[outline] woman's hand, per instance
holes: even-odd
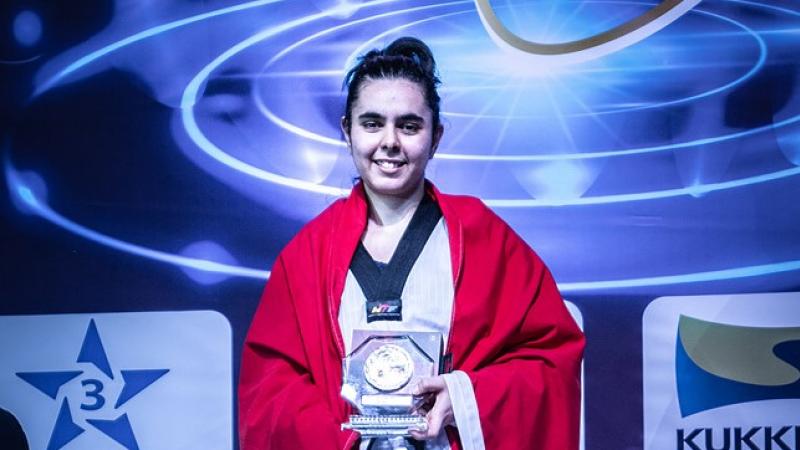
[[[450,397],[446,382],[442,376],[431,377],[420,381],[415,388],[412,393],[418,396],[428,394],[434,395],[435,399],[433,405],[426,415],[428,426],[427,432],[423,432],[412,430],[411,433],[412,437],[418,440],[435,439],[446,425],[455,425],[454,414]]]

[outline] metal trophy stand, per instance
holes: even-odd
[[[413,396],[411,392],[420,379],[435,376],[440,373],[440,364],[444,340],[439,332],[385,332],[354,330],[352,350],[343,361],[343,376],[342,396],[353,405],[358,414],[350,415],[349,422],[342,425],[342,429],[351,429],[360,433],[363,439],[378,438],[371,448],[405,448],[405,438],[410,436],[409,430],[427,430],[427,421],[417,410],[421,398]]]

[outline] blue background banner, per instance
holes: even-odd
[[[706,0],[656,19],[657,26],[623,34],[611,50],[589,49],[574,58],[549,57],[509,47],[495,37],[473,1],[340,0],[178,1],[9,1],[0,6],[0,197],[2,253],[0,315],[156,311],[217,310],[231,323],[234,371],[248,324],[277,253],[304,223],[351,188],[356,173],[339,133],[343,75],[359,54],[406,34],[420,37],[430,45],[440,65],[445,135],[427,174],[444,191],[478,196],[513,226],[550,266],[564,295],[580,309],[589,341],[585,361],[586,449],[642,449],[642,311],[654,298],[662,296],[800,290],[800,7],[793,1]],[[657,3],[637,0],[497,0],[488,2],[500,22],[512,35],[529,42],[556,44],[596,37],[644,14]]]

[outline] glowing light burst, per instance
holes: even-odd
[[[30,206],[36,211],[39,207],[39,202],[38,200],[29,187],[21,185],[17,185],[15,188],[18,195],[26,204]]]
[[[513,172],[521,182],[528,189],[534,197],[564,202],[581,197],[591,185],[594,179],[589,169],[573,162],[559,161],[528,170],[518,169]]]
[[[346,195],[350,190],[319,184],[321,173],[313,177],[317,182],[282,176],[244,162],[229,154],[204,135],[194,116],[195,106],[211,74],[236,55],[251,47],[289,31],[331,16],[331,11],[323,11],[271,27],[236,44],[216,57],[196,74],[185,88],[181,101],[180,117],[186,132],[199,149],[225,166],[252,177],[292,189],[334,196]],[[131,254],[194,270],[258,279],[269,278],[269,272],[230,264],[172,254],[129,243],[98,232],[68,219],[51,209],[39,187],[27,184],[7,162],[6,173],[11,193],[17,204],[57,226],[97,243]],[[657,191],[578,198],[573,195],[554,194],[552,198],[534,199],[484,199],[488,205],[499,208],[522,208],[591,205],[650,200],[689,195],[695,196],[712,192],[750,186],[800,175],[800,167],[728,181]],[[774,123],[741,131],[683,142],[637,148],[579,153],[496,155],[446,154],[438,153],[438,159],[460,161],[512,162],[554,162],[558,164],[572,160],[611,158],[690,148],[738,139],[774,130],[800,122],[799,114]],[[736,279],[800,270],[800,260],[685,274],[595,281],[559,283],[561,291],[569,292],[669,285]],[[34,96],[40,95],[64,80],[71,74],[114,52],[141,41],[175,29],[219,16],[279,2],[283,0],[260,0],[227,7],[157,26],[105,46],[73,62],[38,86]],[[562,114],[560,118],[587,116],[596,117],[688,103],[733,89],[753,77],[767,63],[767,47],[760,33],[733,19],[707,11],[694,9],[691,14],[701,14],[723,21],[739,28],[756,42],[759,54],[747,71],[728,83],[696,94],[669,101],[631,103],[615,109],[579,112]],[[463,0],[387,12],[354,20],[316,32],[292,43],[270,59],[264,69],[299,48],[323,36],[380,19],[411,12],[464,4],[472,1]],[[335,146],[344,145],[337,139],[324,136],[290,123],[268,109],[260,97],[256,96],[256,104],[266,118],[281,128],[306,140],[316,141]],[[349,55],[348,62],[357,54],[377,40],[415,25],[469,12],[464,10],[438,15],[392,27],[371,38]],[[729,2],[799,16],[798,12],[784,8],[742,0],[725,0]],[[390,0],[378,0],[358,5],[360,9],[390,3]],[[618,1],[597,1],[588,3],[630,4],[641,5],[653,4]],[[317,70],[305,74],[297,72],[295,76],[320,76]],[[328,71],[321,76],[341,76],[341,71]]]
[[[436,158],[444,160],[482,161],[491,162],[532,162],[591,159],[620,157],[684,149],[736,139],[764,132],[800,121],[799,115],[770,125],[728,134],[682,142],[628,149],[575,153],[559,153],[545,152],[537,154],[521,153],[500,155],[492,154],[468,154],[439,151]],[[759,34],[740,22],[712,12],[696,9],[691,12],[706,15],[727,22],[740,28],[756,41],[759,51],[758,57],[750,69],[731,82],[697,94],[674,100],[650,103],[610,110],[559,114],[564,118],[588,116],[598,117],[607,114],[615,114],[667,107],[695,101],[729,90],[751,79],[765,64],[768,52],[766,44]],[[256,97],[256,104],[264,115],[275,124],[287,131],[303,138],[313,140],[324,144],[342,147],[344,143],[339,139],[325,136],[291,123],[274,114],[263,102],[260,97]],[[341,73],[345,73],[359,55],[375,45],[378,40],[412,26],[446,17],[464,13],[470,11],[459,11],[403,24],[383,32],[367,40],[351,52]],[[300,46],[318,38],[347,27],[397,13],[388,13],[365,18],[318,32],[291,45],[276,55],[265,65],[265,69]],[[639,4],[641,3],[620,1],[597,1],[588,3]],[[582,69],[562,70],[566,73],[581,73]],[[458,4],[464,2],[453,2],[434,6]],[[448,111],[443,111],[442,115],[447,115]],[[488,118],[484,113],[480,118]],[[399,11],[405,13],[410,10]]]
[[[672,100],[653,102],[647,102],[624,105],[617,108],[602,109],[589,112],[580,112],[566,113],[565,117],[574,118],[588,116],[600,116],[612,114],[620,114],[679,105],[692,102],[730,90],[750,79],[762,69],[767,60],[768,48],[760,33],[753,30],[742,23],[722,15],[700,9],[693,9],[690,13],[708,16],[728,23],[739,28],[754,40],[758,47],[759,53],[752,65],[746,72],[730,82],[714,88],[692,95]],[[641,72],[653,71],[650,67],[635,68],[631,67],[619,68],[565,68],[561,67],[551,72],[543,71],[541,75],[550,76],[559,74],[586,75],[586,81],[593,82],[591,75],[610,71]],[[609,1],[604,0],[600,1],[589,1],[585,3],[602,3],[636,5],[645,5],[650,3],[643,3],[617,0]],[[444,114],[467,118],[471,113],[456,112],[458,113],[448,112]],[[485,115],[481,118],[503,118],[498,116]],[[671,65],[668,70],[674,70],[681,65]],[[730,33],[723,36],[734,37],[739,35]],[[530,118],[522,115],[518,118]],[[518,66],[522,66],[521,62],[517,61]]]
[[[265,30],[242,41],[228,49],[199,71],[186,87],[181,102],[181,115],[186,132],[199,148],[216,160],[227,166],[246,174],[269,182],[288,187],[327,195],[340,196],[349,194],[349,189],[323,185],[303,180],[282,176],[265,170],[244,162],[231,156],[213,143],[205,136],[197,124],[194,115],[194,107],[201,89],[206,80],[213,71],[233,56],[266,39],[305,24],[327,17],[329,15],[323,12],[302,17]],[[377,0],[363,4],[364,7],[388,3],[393,0]]]
[[[263,72],[276,62],[301,46],[321,37],[371,21],[407,13],[448,6],[470,3],[469,0],[458,1],[394,11],[376,15],[328,28],[304,38],[288,46],[275,55],[264,65]],[[337,147],[345,147],[346,145],[341,139],[324,136],[291,123],[274,114],[265,104],[261,96],[253,95],[255,104],[263,115],[274,124],[287,131],[306,139]],[[467,13],[472,10],[466,10],[436,16],[412,22],[390,29],[367,41],[370,42],[404,28],[454,15]],[[327,76],[343,77],[347,70],[349,63],[339,72],[329,72]],[[348,63],[359,53],[353,52],[347,59]]]
[[[265,31],[242,42],[218,57],[195,77],[185,90],[182,103],[184,123],[189,134],[203,150],[222,163],[257,178],[283,185],[329,195],[345,195],[350,190],[323,186],[281,176],[245,163],[225,153],[203,136],[191,113],[185,111],[194,105],[201,84],[213,70],[229,58],[256,43],[295,27],[327,17],[327,13],[323,12],[299,19]],[[438,152],[437,158],[445,160],[526,162],[524,161],[552,161],[619,157],[682,149],[740,138],[785,126],[800,121],[800,115],[773,124],[724,135],[684,142],[630,149],[581,153],[496,155],[462,154]],[[259,0],[201,14],[154,27],[102,48],[73,62],[38,88],[34,96],[41,94],[69,74],[112,52],[139,41],[177,28],[214,17],[282,1],[278,0]],[[677,100],[637,106],[620,110],[595,112],[590,114],[598,115],[667,106],[695,100],[727,90],[751,78],[764,64],[767,52],[765,43],[759,35],[738,21],[710,12],[696,9],[692,11],[726,21],[743,29],[757,41],[759,48],[759,56],[755,64],[743,75],[732,82],[712,90]],[[351,22],[316,33],[290,46],[271,59],[270,64],[297,47],[318,37],[343,28],[395,14],[437,7],[469,3],[469,1],[457,1],[382,14]],[[283,128],[302,137],[331,145],[343,146],[340,140],[320,135],[287,122],[280,118],[264,107],[261,102],[262,112],[271,120]],[[773,9],[788,14],[800,15],[793,10],[739,0],[726,0],[732,2]],[[362,7],[375,6],[388,0],[363,3]],[[347,61],[352,60],[359,50],[369,45],[365,44],[351,54]],[[411,24],[404,24],[391,31],[407,28]],[[596,3],[637,3],[616,1]],[[423,19],[417,23],[435,19]],[[374,36],[368,43],[378,38]],[[379,35],[386,36],[388,32]]]
[[[18,13],[13,22],[13,34],[16,39],[21,45],[28,46],[33,46],[40,40],[42,33],[42,25],[41,18],[33,11],[26,10]]]
[[[701,0],[688,0],[666,1],[656,4],[645,12],[627,22],[609,30],[605,30],[592,36],[572,41],[552,43],[531,42],[509,31],[497,17],[493,7],[488,0],[475,0],[478,12],[484,27],[497,46],[522,59],[528,60],[534,63],[553,65],[564,64],[572,64],[598,58],[621,50],[640,41],[657,32],[691,10]]]
[[[246,163],[225,152],[206,138],[195,121],[192,107],[197,99],[199,85],[218,67],[226,60],[256,43],[300,25],[318,19],[320,15],[312,15],[274,29],[269,29],[238,44],[221,55],[202,70],[185,91],[183,117],[188,134],[202,150],[218,161],[232,168],[263,180],[306,191],[332,195],[345,195],[349,190],[293,178],[281,176]],[[683,188],[649,192],[568,199],[483,199],[486,204],[493,207],[528,207],[589,205],[648,200],[688,195],[696,196],[705,193],[755,184],[796,175],[795,168],[783,171],[720,183],[702,184]],[[692,141],[640,148],[590,153],[574,153],[507,155],[473,155],[438,153],[438,159],[517,162],[528,161],[554,161],[605,158],[683,149],[720,142],[759,133],[800,121],[800,114],[778,123],[719,136],[697,139]],[[755,65],[741,77],[719,88],[684,99],[678,102],[693,100],[729,89],[753,76],[764,65],[767,52],[764,41],[749,28],[737,21],[706,11],[699,12],[737,25],[755,38],[759,47],[759,56]],[[319,135],[285,121],[270,111],[256,95],[256,103],[263,114],[274,123],[286,130],[307,139],[338,146],[344,145],[338,140]],[[424,7],[387,13],[365,18],[317,32],[291,45],[270,59],[265,68],[298,47],[315,39],[347,27],[395,14],[430,8]],[[376,40],[414,24],[437,19],[433,17],[398,26],[367,41],[348,57],[348,61],[353,59],[355,55]],[[442,5],[449,6],[463,2],[450,2]],[[445,15],[459,15],[460,11]]]

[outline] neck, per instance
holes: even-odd
[[[369,201],[369,218],[371,222],[381,226],[390,226],[401,222],[410,218],[413,214],[420,202],[424,194],[424,182],[421,182],[411,195],[407,196],[394,196],[380,195],[373,192],[368,186],[364,185]]]

